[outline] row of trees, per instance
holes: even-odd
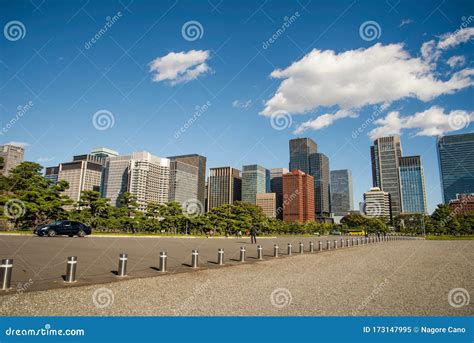
[[[145,211],[139,211],[136,197],[128,193],[122,195],[119,207],[111,206],[108,199],[101,198],[97,191],[84,191],[76,203],[62,193],[68,188],[67,182],[63,181],[53,184],[41,175],[42,166],[32,162],[24,162],[11,172],[9,177],[0,176],[0,207],[1,223],[4,228],[31,229],[39,225],[55,220],[69,219],[84,222],[97,231],[121,232],[161,232],[173,234],[203,234],[212,231],[219,235],[235,235],[240,231],[244,233],[255,226],[261,234],[324,234],[334,230],[345,232],[353,228],[364,228],[368,233],[388,232],[389,228],[382,218],[370,218],[357,214],[351,214],[344,217],[340,225],[313,222],[301,223],[287,223],[277,219],[266,218],[260,207],[244,202],[237,202],[231,205],[225,205],[211,209],[208,213],[188,214],[183,211],[180,204],[175,202],[164,204],[149,203]],[[473,234],[474,214],[455,216],[447,205],[439,205],[431,216],[417,215],[401,216],[396,219],[396,228],[405,233],[419,234],[426,227],[426,233],[445,234]]]

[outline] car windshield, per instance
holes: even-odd
[[[58,225],[62,223],[62,221],[56,221],[51,224],[53,225]]]

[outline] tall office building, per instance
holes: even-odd
[[[474,133],[467,133],[465,134],[449,135],[438,138],[437,144],[441,181],[444,204],[449,204],[450,200],[456,199],[458,194],[467,194],[474,193]]]
[[[369,191],[364,193],[363,198],[364,196],[364,208],[363,213],[368,216],[373,217],[381,217],[388,221],[392,221],[392,216],[390,202],[391,197],[389,193],[381,190],[377,187],[372,187]]]
[[[204,206],[206,203],[206,191],[205,187],[206,183],[206,157],[196,154],[189,154],[187,155],[183,155],[168,157],[171,161],[179,161],[198,168],[198,187],[197,198]]]
[[[183,205],[188,201],[198,199],[198,179],[199,171],[198,167],[175,160],[170,162],[170,175],[169,198],[169,202],[177,202]],[[204,203],[202,203],[202,208],[204,211]]]
[[[113,206],[120,206],[121,198],[124,192],[128,192],[136,196],[138,204],[140,210],[145,210],[148,202],[163,203],[168,202],[169,194],[170,160],[166,158],[157,157],[147,152],[135,152],[130,155],[107,157],[104,178],[104,187],[102,193],[103,197],[110,199]]]
[[[60,163],[57,169],[57,180],[63,180],[68,182],[69,188],[62,193],[68,196],[73,200],[77,202],[80,199],[82,191],[90,190],[100,192],[101,179],[103,170],[103,160],[99,157],[91,155],[75,155],[72,162]],[[44,177],[48,177],[48,171],[49,173],[49,178],[53,180],[54,167],[49,167]]]
[[[16,145],[12,143],[8,143],[0,146],[0,157],[3,158],[3,163],[0,167],[0,173],[5,176],[8,176],[11,170],[13,169],[23,162],[25,149],[22,146]]]
[[[314,203],[314,180],[312,176],[299,170],[295,170],[283,175],[283,220],[287,222],[298,222],[303,223],[309,221],[314,221],[315,217]]]
[[[399,161],[402,154],[402,149],[399,135],[377,138],[371,148],[372,174],[373,182],[373,186],[377,187],[386,192],[390,193],[392,211],[392,215],[397,217],[401,212],[401,200],[400,191],[399,168]]]
[[[421,162],[420,156],[408,156],[406,157],[401,157],[399,161],[399,172],[401,196],[401,208],[403,213],[427,213],[427,209],[425,185],[424,171]]]
[[[208,210],[226,204],[230,204],[241,200],[241,192],[242,182],[240,170],[230,167],[217,167],[215,168],[210,168],[208,182]]]
[[[256,195],[256,205],[263,209],[262,210],[266,217],[271,218],[276,218],[276,194],[274,193],[260,193]]]
[[[290,158],[289,167],[290,171],[297,169],[307,174],[312,175],[312,171],[310,165],[310,156],[317,152],[317,144],[310,138],[297,138],[289,140],[289,144]]]
[[[279,219],[283,219],[283,175],[289,172],[289,170],[285,168],[271,168],[270,171],[270,192],[275,193],[276,199],[276,206],[277,210],[276,217]]]
[[[52,167],[46,167],[45,170],[45,176],[44,174],[45,179],[49,180],[53,185],[57,184],[58,180],[59,166],[54,166]]]
[[[170,159],[155,156],[147,152],[138,152],[132,154],[132,158],[130,162],[129,171],[129,180],[128,191],[137,197],[138,210],[145,211],[148,203],[154,203],[163,204],[168,202],[169,196]]]
[[[345,216],[352,210],[353,206],[353,197],[352,176],[351,171],[346,169],[341,170],[334,170],[330,172],[330,176],[331,180],[330,184],[331,186],[331,212],[336,216]]]
[[[256,204],[256,195],[259,193],[266,193],[270,191],[270,172],[265,168],[261,166],[257,165],[247,165],[242,167],[242,201],[247,202],[252,204]]]
[[[315,213],[317,218],[321,219],[326,218],[330,216],[330,174],[329,159],[325,154],[321,153],[315,153],[310,156],[310,175],[312,175],[314,179],[314,185]]]
[[[316,217],[321,218],[328,217],[330,213],[330,195],[329,180],[330,176],[329,171],[329,160],[326,155],[317,152],[317,144],[310,138],[296,138],[289,141],[290,159],[289,166],[291,170],[297,169],[314,177],[314,185],[315,213]]]

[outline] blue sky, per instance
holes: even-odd
[[[362,193],[371,187],[370,153],[371,137],[382,134],[401,133],[404,155],[421,155],[425,170],[429,209],[442,201],[435,144],[436,134],[471,132],[473,116],[472,70],[474,6],[471,1],[323,1],[138,1],[2,1],[1,24],[4,29],[0,49],[0,108],[1,142],[14,141],[28,143],[26,158],[47,166],[70,160],[72,155],[85,153],[98,146],[105,146],[125,153],[144,149],[160,156],[197,153],[208,156],[208,166],[260,164],[268,168],[288,166],[288,139],[309,136],[317,142],[319,150],[329,156],[332,169],[350,169],[353,173],[355,206],[362,198]],[[182,30],[187,22],[190,31]]]

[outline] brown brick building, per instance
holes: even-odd
[[[287,222],[298,222],[303,223],[307,221],[315,221],[314,194],[314,178],[310,175],[296,169],[288,173],[283,175],[283,220]]]
[[[449,205],[455,215],[460,215],[465,214],[469,212],[474,212],[474,194],[457,194],[456,199],[450,201]]]

